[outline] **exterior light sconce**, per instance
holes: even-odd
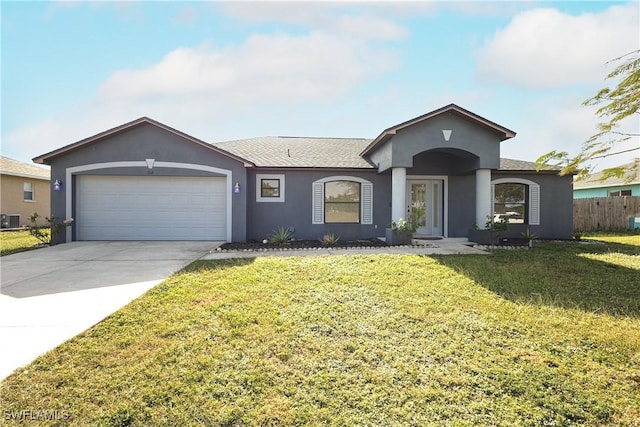
[[[154,173],[153,169],[155,161],[155,159],[145,159],[145,161],[147,165],[147,172],[148,174],[152,174]]]
[[[239,194],[241,190],[240,184],[237,182],[236,182],[233,188],[233,192],[236,194]]]
[[[57,179],[53,182],[53,190],[56,191],[61,191],[63,187],[63,183],[61,180]]]

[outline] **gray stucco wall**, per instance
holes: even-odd
[[[320,239],[325,233],[334,233],[344,240],[385,236],[385,229],[391,221],[391,178],[389,174],[381,175],[374,171],[346,170],[270,170],[261,169],[257,170],[249,170],[247,192],[247,239],[261,241],[279,227],[292,228],[296,239]],[[344,175],[358,177],[370,181],[373,185],[373,225],[356,224],[312,224],[312,182],[327,177]],[[285,203],[269,202],[256,202],[256,174],[270,174],[285,174]]]
[[[468,230],[472,228],[475,221],[475,207],[476,203],[475,188],[475,175],[463,175],[459,176],[449,176],[449,209],[448,213],[449,225],[449,237],[467,237]]]
[[[232,183],[238,182],[245,189],[247,185],[247,174],[244,165],[240,162],[165,130],[149,124],[143,124],[126,131],[109,137],[60,156],[51,161],[51,171],[52,181],[56,179],[66,181],[66,168],[97,163],[128,161],[142,161],[149,159],[166,162],[185,163],[209,166],[232,171]],[[232,195],[232,241],[242,241],[246,240],[246,192]],[[129,167],[125,168],[113,168],[79,172],[79,174],[148,176],[148,167]],[[159,176],[221,176],[215,173],[179,168],[166,168],[154,167],[153,174]],[[51,214],[58,218],[64,218],[66,206],[65,191],[52,191],[51,202]],[[64,236],[59,236],[58,243],[64,241]],[[74,199],[72,215],[75,215],[75,201]]]
[[[560,176],[556,174],[531,172],[527,173],[493,172],[492,179],[507,178],[512,177],[530,180],[540,185],[540,225],[510,224],[505,237],[522,238],[521,233],[527,229],[544,239],[571,239],[573,234],[573,179],[572,175]]]

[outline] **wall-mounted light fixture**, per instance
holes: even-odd
[[[57,179],[53,182],[53,190],[56,191],[61,191],[63,187],[63,183],[61,180]]]
[[[154,173],[153,168],[155,163],[155,159],[145,159],[148,168],[147,172],[148,174],[152,174]]]
[[[236,182],[233,188],[233,192],[236,194],[239,194],[241,189],[240,184],[237,182]]]

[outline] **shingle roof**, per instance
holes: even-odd
[[[499,170],[510,171],[537,171],[537,164],[533,162],[512,159],[504,158],[500,158],[500,166]],[[552,168],[542,169],[544,170],[556,172],[561,169],[558,167],[550,167]]]
[[[372,139],[356,138],[327,138],[268,136],[241,140],[221,142],[214,144],[225,150],[251,162],[258,167],[343,168],[363,168],[372,169],[376,167],[360,156],[362,149],[371,143]],[[500,158],[500,170],[507,171],[536,171],[537,163],[512,159]]]
[[[589,175],[586,179],[574,182],[574,189],[587,188],[594,188],[616,186],[623,185],[640,184],[640,159],[620,166],[618,166],[626,171],[622,177],[612,176],[602,181],[602,178],[605,172],[602,171]]]
[[[48,180],[50,179],[50,171],[46,169],[12,159],[4,156],[0,156],[0,172],[3,174],[15,176]]]
[[[358,154],[372,141],[370,139],[354,138],[324,138],[269,136],[249,139],[221,142],[214,145],[245,159],[260,167],[345,168],[364,168],[371,169],[376,167]]]

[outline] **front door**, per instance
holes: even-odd
[[[409,180],[407,187],[407,216],[409,220],[415,222],[418,227],[416,231],[416,235],[433,236],[442,236],[443,232],[442,220],[443,204],[443,180]]]

